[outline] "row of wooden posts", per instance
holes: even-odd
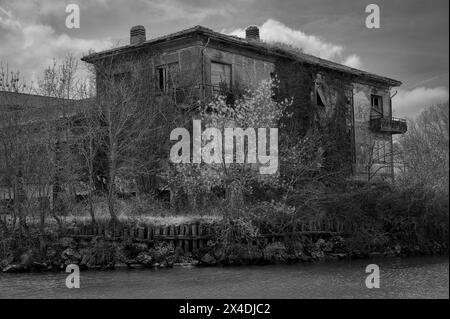
[[[201,224],[188,224],[184,225],[159,226],[147,225],[142,225],[131,227],[124,226],[119,229],[111,230],[108,226],[98,225],[94,227],[90,225],[67,228],[66,235],[73,237],[83,238],[102,237],[112,240],[123,241],[130,240],[136,242],[149,242],[147,243],[164,242],[170,243],[175,247],[179,248],[186,252],[196,251],[206,245],[207,241],[210,237],[210,234],[206,233],[207,229]]]
[[[146,242],[151,243],[164,242],[169,243],[185,252],[193,252],[205,246],[211,237],[212,228],[207,224],[194,223],[192,224],[161,226],[148,225],[128,226],[130,227],[123,226],[119,229],[111,230],[107,225],[98,225],[94,226],[88,225],[77,226],[66,229],[66,236],[81,238],[86,238],[101,237],[111,240],[124,241],[128,240],[136,242]],[[314,225],[309,223],[301,226],[295,233],[283,234],[262,234],[257,237],[266,244],[279,240],[283,237],[295,235],[306,236],[312,238],[326,237],[336,235],[344,235],[343,231],[335,227],[331,230],[321,230],[322,226],[328,225]]]

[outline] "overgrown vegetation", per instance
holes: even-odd
[[[337,94],[331,98],[335,107],[327,114],[321,114],[311,100],[316,71],[296,63],[288,71],[285,64],[276,64],[277,73],[290,78],[264,82],[255,90],[244,90],[232,98],[219,94],[199,102],[190,109],[181,110],[169,95],[155,98],[143,68],[125,72],[106,66],[94,70],[104,78],[99,93],[104,99],[94,99],[93,84],[76,78],[76,63],[69,57],[64,63],[48,68],[39,86],[40,93],[67,100],[55,109],[54,105],[45,105],[45,116],[30,125],[28,110],[0,113],[0,184],[10,195],[0,208],[0,259],[17,260],[27,250],[37,251],[48,258],[52,254],[59,256],[71,246],[64,244],[64,251],[49,251],[47,245],[68,227],[81,224],[101,224],[111,228],[121,223],[174,224],[207,222],[213,235],[208,245],[196,258],[206,264],[237,264],[257,261],[271,262],[321,259],[326,252],[338,256],[364,256],[374,252],[386,254],[447,252],[449,231],[448,205],[449,142],[448,104],[430,108],[411,124],[409,132],[397,142],[402,165],[395,183],[358,183],[347,179],[352,155],[349,151],[353,132],[348,126],[349,110],[348,79],[340,78],[329,84]],[[241,129],[279,127],[279,173],[262,179],[256,167],[249,164],[167,165],[170,129],[192,122],[192,117],[201,119],[205,125],[222,128],[231,123]],[[107,267],[115,261],[133,259],[148,264],[179,260],[179,252],[168,246],[138,248],[131,242],[121,246],[101,241],[75,244],[78,253],[63,258],[65,263],[75,258],[80,263],[96,265]],[[305,236],[303,231],[326,231],[328,235]],[[73,98],[82,98],[81,103],[74,103]],[[289,97],[287,92],[297,92]]]

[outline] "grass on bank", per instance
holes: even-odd
[[[120,222],[140,224],[146,224],[158,226],[164,226],[190,224],[199,222],[204,223],[211,223],[222,219],[223,213],[217,206],[200,209],[196,209],[195,212],[188,211],[180,212],[170,209],[168,203],[149,198],[133,198],[129,199],[117,199],[116,203],[117,217]],[[64,206],[64,212],[58,216],[64,226],[68,226],[76,224],[89,224],[92,222],[87,201],[72,201]],[[96,222],[103,224],[108,223],[111,219],[108,209],[108,204],[105,197],[95,197],[93,203]],[[27,225],[40,225],[40,212],[33,209],[27,217]],[[57,222],[48,211],[46,214],[45,227],[57,227]],[[2,217],[0,213],[0,218],[2,218],[11,224],[11,215],[5,215]]]

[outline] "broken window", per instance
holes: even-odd
[[[162,92],[166,92],[166,68],[162,67],[159,67],[157,70],[157,79],[158,89]]]
[[[375,95],[371,95],[371,105],[372,109],[376,111],[377,113],[382,114],[383,112],[383,100],[381,96]]]
[[[231,89],[231,65],[229,64],[220,63],[216,62],[212,62],[211,65],[211,84],[213,88],[213,90]]]
[[[323,100],[319,91],[319,90],[316,89],[316,102],[317,106],[324,107],[325,107],[325,104]]]
[[[179,67],[178,62],[175,62],[157,67],[156,72],[156,82],[158,90],[163,93],[167,93],[178,86],[178,81]]]
[[[322,77],[318,75],[318,78],[315,83],[315,104],[318,106],[323,108],[326,107],[326,102],[325,95],[323,89],[323,84],[321,78]]]

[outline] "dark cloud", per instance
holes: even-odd
[[[17,68],[25,68],[24,73],[35,73],[53,57],[60,57],[68,51],[85,52],[89,47],[100,49],[119,41],[127,43],[129,28],[134,24],[144,24],[150,38],[199,24],[212,28],[218,31],[242,29],[251,24],[261,25],[270,20],[279,22],[291,30],[315,37],[325,47],[342,48],[341,58],[352,57],[349,63],[361,63],[364,69],[404,81],[403,90],[427,89],[440,88],[436,91],[443,97],[441,89],[448,91],[449,81],[448,71],[449,67],[449,0],[376,0],[381,9],[381,30],[369,30],[364,26],[366,2],[358,0],[233,0],[229,1],[211,0],[136,0],[132,1],[114,0],[72,0],[67,2],[80,4],[81,13],[81,28],[69,30],[65,27],[65,1],[53,0],[0,0],[0,60],[12,64]],[[300,44],[311,42],[296,41]]]

